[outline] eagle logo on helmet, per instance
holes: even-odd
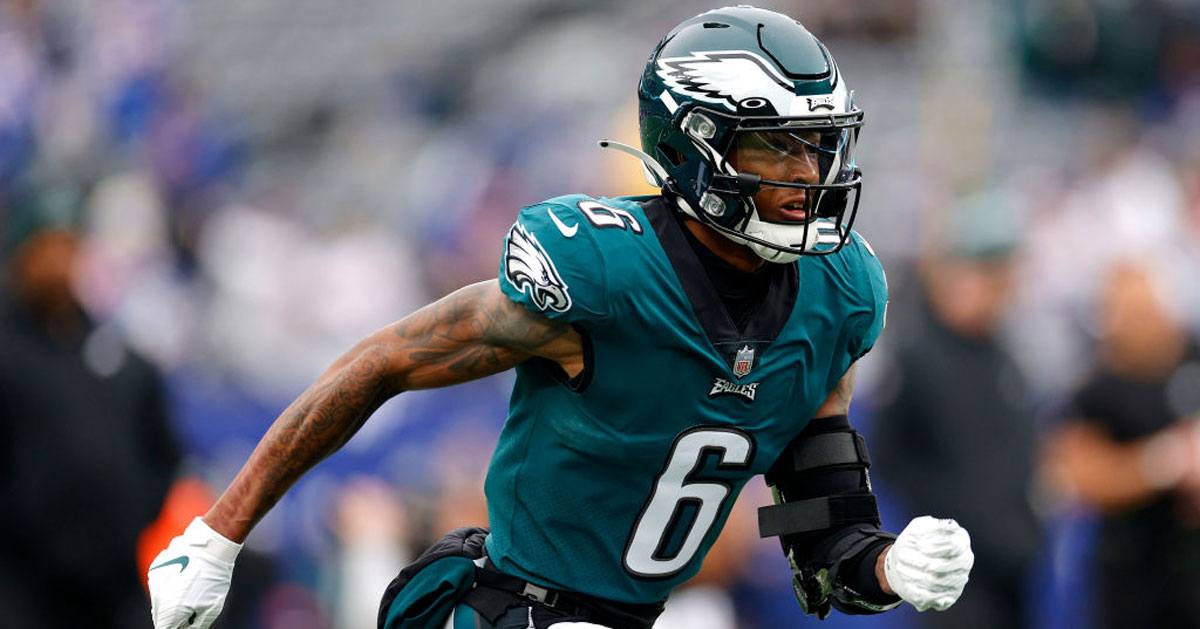
[[[513,287],[528,294],[536,306],[542,310],[552,310],[558,312],[565,312],[570,309],[572,302],[565,283],[548,254],[532,233],[528,232],[518,221],[510,230],[507,237],[505,256],[505,277]]]
[[[695,99],[724,106],[733,111],[764,108],[769,102],[776,114],[789,113],[796,98],[793,84],[780,75],[774,66],[752,51],[699,51],[689,56],[658,59],[658,75],[670,89],[687,94]]]

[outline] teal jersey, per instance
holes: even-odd
[[[748,478],[765,472],[802,429],[856,359],[870,349],[883,327],[887,294],[882,267],[864,240],[857,234],[835,255],[804,257],[773,274],[768,297],[743,330],[734,325],[685,238],[682,226],[661,198],[595,198],[573,194],[522,209],[506,240],[499,282],[506,296],[534,312],[572,324],[583,335],[587,367],[581,377],[569,380],[557,365],[536,358],[518,366],[509,413],[485,481],[491,531],[487,544],[490,557],[500,569],[541,585],[629,603],[655,603],[696,573]]]

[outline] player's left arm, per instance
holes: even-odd
[[[940,520],[925,516],[913,520],[898,537],[883,531],[868,472],[870,463],[864,439],[849,425],[848,416],[857,370],[852,364],[798,438],[793,441],[766,475],[777,504],[760,509],[760,533],[764,536],[778,536],[793,568],[795,593],[804,611],[824,617],[834,608],[849,614],[879,613],[907,601],[919,610],[948,608],[962,594],[973,560],[967,533],[952,520]]]

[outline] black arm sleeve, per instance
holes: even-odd
[[[852,429],[845,415],[816,419],[791,443],[765,476],[775,495],[775,505],[760,510],[760,532],[764,536],[778,535],[794,570],[797,596],[805,610],[823,618],[831,607],[850,614],[878,613],[899,604],[899,598],[885,594],[880,587],[874,569],[878,556],[896,537],[879,529],[880,521],[869,479],[869,458],[863,438]]]

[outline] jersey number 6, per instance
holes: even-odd
[[[748,434],[732,428],[698,427],[681,433],[676,439],[664,469],[657,477],[650,496],[640,514],[626,548],[624,559],[625,568],[634,575],[645,578],[667,578],[681,571],[697,553],[732,491],[729,483],[717,480],[691,482],[709,454],[717,456],[716,469],[733,471],[748,468],[753,458],[754,442]],[[677,530],[690,513],[692,523],[681,536]]]

